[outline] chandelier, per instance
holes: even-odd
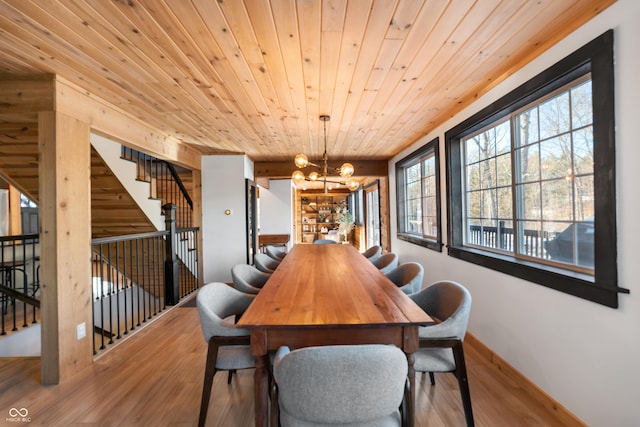
[[[323,162],[321,166],[310,162],[305,154],[301,153],[296,155],[294,160],[295,166],[301,169],[310,166],[320,168],[323,174],[313,171],[307,176],[299,169],[293,172],[292,177],[293,181],[297,184],[303,181],[320,182],[324,182],[324,193],[327,194],[327,183],[333,183],[347,186],[352,191],[356,190],[359,186],[359,182],[351,178],[355,171],[352,163],[343,163],[340,168],[333,168],[344,180],[334,180],[328,177],[328,171],[330,170],[328,166],[327,143],[327,137],[326,122],[330,120],[330,116],[326,115],[322,115],[318,118],[323,122],[324,138],[324,145]]]

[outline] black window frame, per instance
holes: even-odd
[[[616,205],[614,71],[613,30],[609,30],[445,133],[445,152],[447,188],[448,246],[448,255],[594,302],[614,308],[618,308],[618,293],[628,293],[628,290],[618,287]],[[464,245],[464,230],[461,139],[483,127],[504,117],[589,72],[592,82],[594,148],[595,240],[595,273],[591,275],[470,247]]]
[[[441,198],[440,175],[440,159],[439,148],[440,138],[436,137],[420,148],[395,163],[396,185],[396,192],[397,234],[397,238],[438,252],[442,252],[443,243],[442,238]],[[436,207],[437,235],[435,239],[430,238],[412,233],[409,233],[404,230],[404,219],[406,216],[404,201],[406,192],[405,179],[405,169],[418,163],[427,155],[433,153],[435,162],[436,200]]]

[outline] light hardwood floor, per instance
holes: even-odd
[[[31,426],[195,426],[197,422],[206,352],[206,346],[200,328],[197,309],[193,307],[178,307],[166,313],[131,339],[123,343],[97,360],[93,365],[64,384],[47,387],[40,385],[40,359],[0,359],[0,425],[26,425],[8,421],[10,408],[27,408]],[[526,389],[483,359],[471,348],[466,348],[472,400],[476,425],[489,427],[504,426],[564,426],[554,415],[526,393]],[[225,427],[250,427],[253,422],[253,370],[246,370],[233,377],[232,385],[226,384],[226,372],[215,375],[207,425]],[[431,386],[427,375],[417,374],[417,413],[416,426],[465,426],[457,382],[452,374],[436,374],[436,386]]]

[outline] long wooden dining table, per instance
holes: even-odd
[[[270,350],[276,350],[281,346],[287,346],[293,349],[310,346],[327,345],[394,344],[407,354],[410,398],[406,405],[408,425],[413,426],[415,401],[414,359],[413,354],[418,348],[418,326],[434,323],[432,319],[367,259],[352,246],[344,244],[325,245],[299,244],[292,248],[239,320],[237,326],[249,329],[252,353],[255,357],[255,426],[268,426],[269,391],[268,376]]]

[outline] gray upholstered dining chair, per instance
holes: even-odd
[[[383,274],[387,274],[398,266],[398,255],[392,252],[383,254],[373,261],[372,262]]]
[[[405,396],[408,370],[406,355],[396,346],[376,344],[378,345],[353,345],[308,347],[290,351],[288,347],[281,347],[276,354],[273,367],[273,375],[275,387],[272,403],[272,409],[276,415],[279,408],[279,419],[282,427],[297,426],[355,425],[360,426],[402,426],[401,406]]]
[[[286,247],[282,246],[267,245],[264,249],[266,254],[272,258],[276,260],[282,261],[287,254],[287,252]]]
[[[254,358],[250,350],[249,330],[236,327],[234,320],[244,312],[253,300],[254,296],[240,292],[224,283],[214,282],[206,285],[197,292],[196,302],[200,319],[201,327],[205,340],[208,344],[208,348],[199,417],[199,426],[204,426],[206,420],[214,375],[218,371],[226,369],[229,373],[227,383],[231,383],[231,374],[236,370],[253,368],[255,365]]]
[[[406,294],[411,294],[417,292],[421,289],[424,275],[424,269],[421,264],[414,262],[408,262],[402,264],[384,275],[388,278]]]
[[[382,248],[378,245],[374,245],[362,253],[366,258],[373,262],[374,261],[381,256],[382,252]]]
[[[338,243],[334,240],[328,239],[318,239],[313,241],[313,244],[334,244]]]
[[[458,380],[467,426],[473,426],[474,422],[463,347],[463,342],[467,327],[472,301],[471,296],[467,289],[458,283],[451,281],[439,281],[409,296],[409,297],[438,323],[434,325],[419,328],[419,350],[414,353],[415,361],[414,365],[416,372],[428,372],[433,386],[435,382],[434,372],[453,372]]]
[[[260,253],[254,254],[254,265],[257,269],[261,271],[269,274],[273,273],[280,263],[281,262],[275,260],[266,254]]]
[[[270,277],[270,274],[262,272],[253,266],[246,264],[238,264],[231,268],[232,279],[234,287],[239,291],[251,294],[257,294]]]

